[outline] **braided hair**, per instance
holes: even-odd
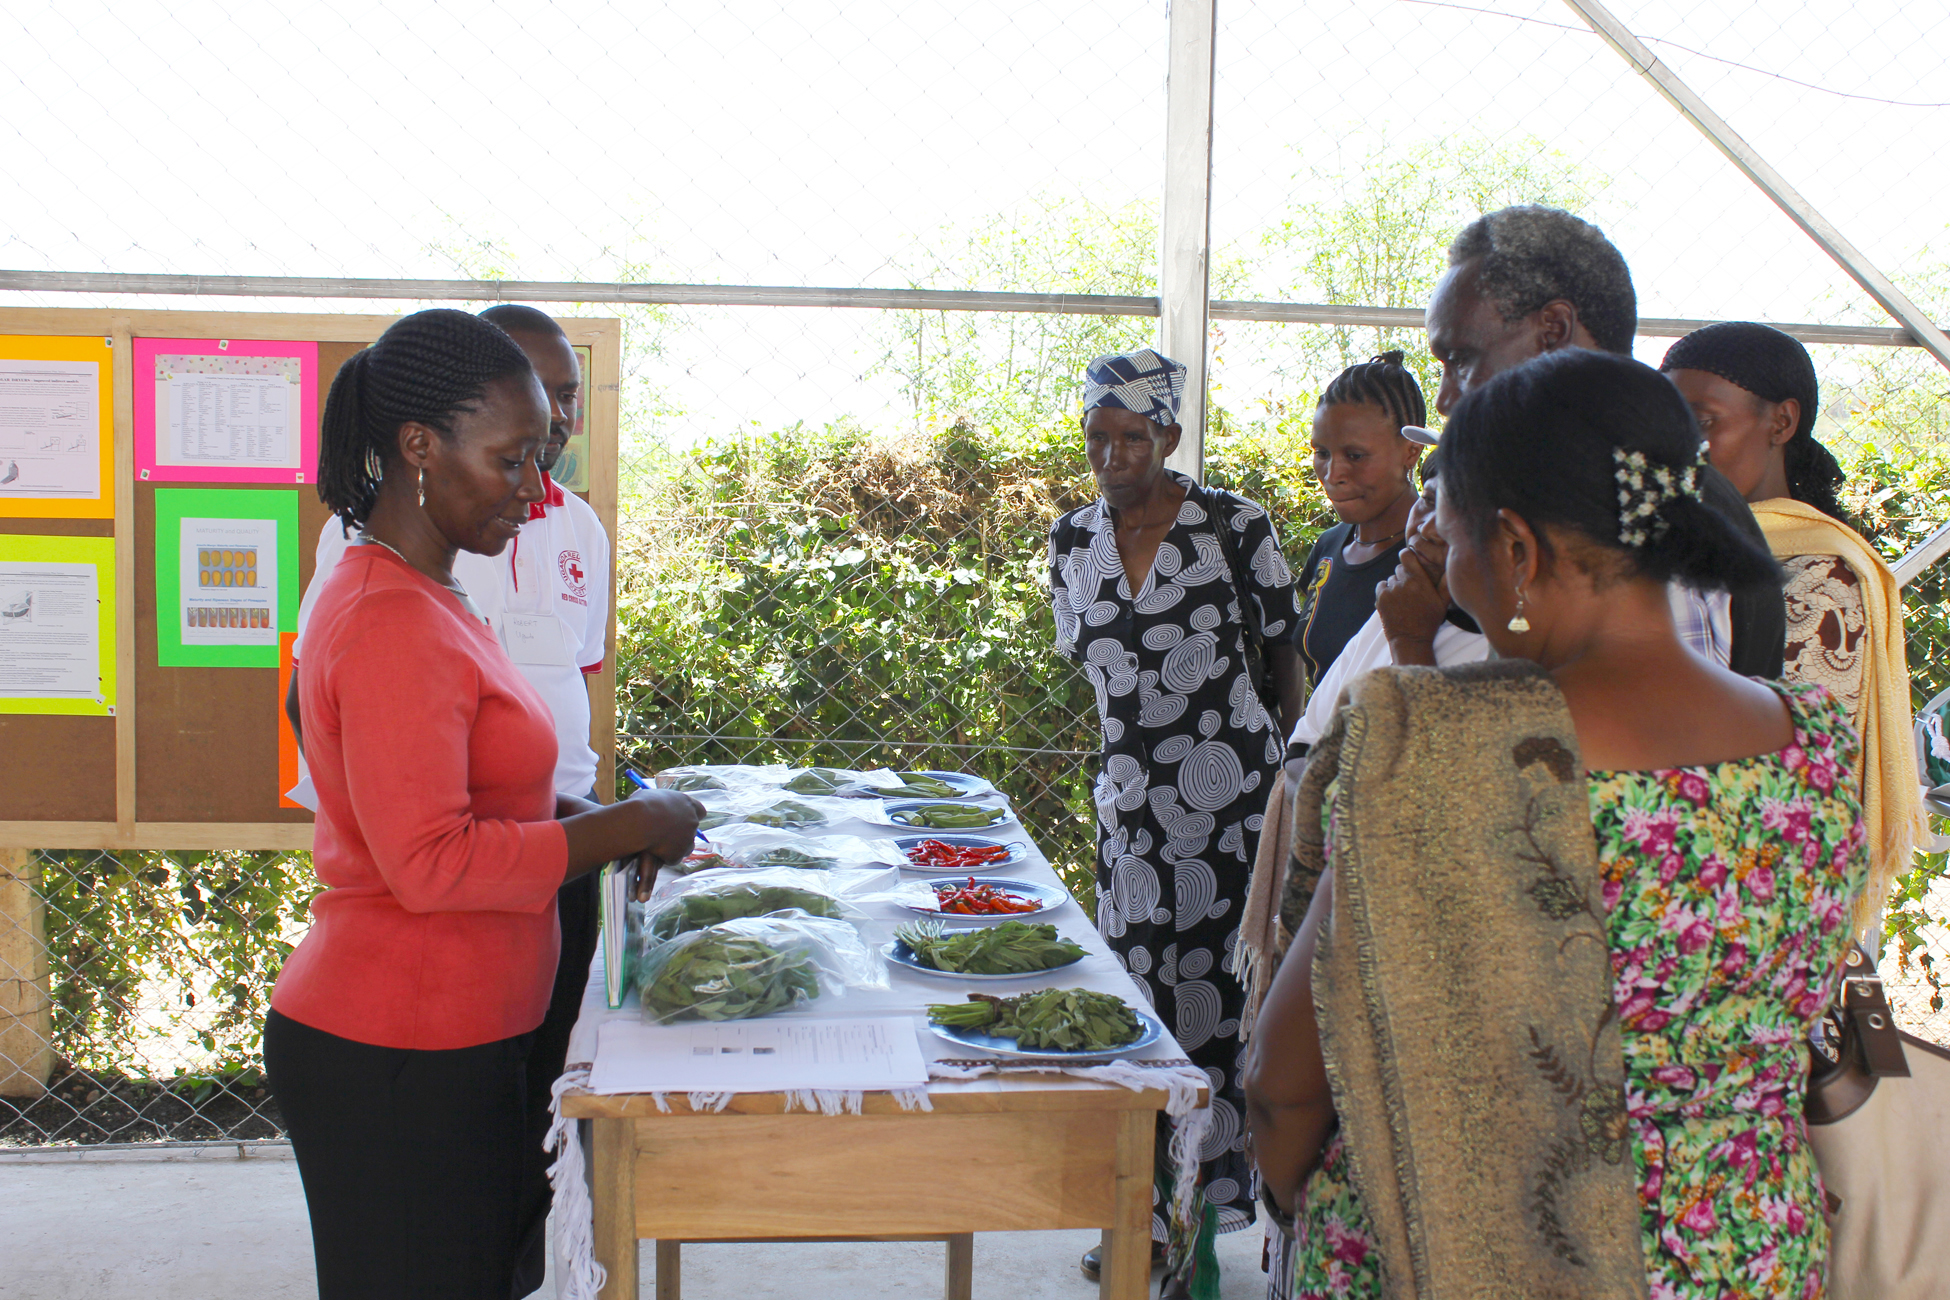
[[[1776,328],[1753,322],[1721,322],[1696,330],[1671,345],[1661,364],[1663,373],[1687,368],[1715,374],[1754,396],[1761,403],[1777,404],[1792,398],[1799,403],[1799,423],[1783,450],[1790,497],[1851,526],[1853,522],[1837,494],[1847,477],[1830,451],[1813,437],[1819,402],[1818,379],[1809,353],[1799,341]]]
[[[387,329],[377,341],[345,362],[335,376],[325,405],[320,436],[318,495],[348,527],[364,524],[376,502],[387,463],[397,455],[398,430],[406,423],[424,424],[444,437],[452,436],[452,417],[483,397],[488,384],[499,379],[532,373],[532,365],[517,344],[497,325],[456,309],[431,309],[403,317]]]
[[[1367,362],[1348,367],[1329,384],[1319,399],[1318,406],[1329,407],[1347,404],[1374,404],[1388,413],[1398,427],[1405,425],[1426,426],[1427,412],[1423,394],[1413,373],[1406,368],[1404,353],[1396,349],[1374,357]]]

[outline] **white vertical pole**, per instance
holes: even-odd
[[[1169,465],[1203,482],[1209,289],[1210,211],[1216,0],[1170,0],[1165,173],[1160,274],[1161,351],[1189,367],[1180,419],[1184,433]]]

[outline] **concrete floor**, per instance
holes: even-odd
[[[47,1159],[0,1152],[0,1297],[13,1300],[278,1300],[314,1296],[308,1224],[297,1171],[285,1148],[266,1143],[240,1158],[238,1147],[93,1153]],[[942,1247],[928,1244],[692,1245],[684,1250],[684,1296],[690,1300],[931,1300],[941,1295]],[[1098,1289],[1079,1275],[1075,1261],[1097,1238],[1093,1231],[977,1235],[974,1295],[981,1300],[1092,1300]],[[1266,1280],[1259,1270],[1259,1232],[1252,1230],[1220,1238],[1223,1300],[1263,1300]],[[642,1295],[652,1296],[653,1252],[647,1244],[642,1255]],[[539,1295],[554,1297],[553,1281]]]

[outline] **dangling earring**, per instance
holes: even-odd
[[[424,482],[424,471],[423,467],[416,470],[416,487],[418,498],[418,503],[421,509],[424,510],[426,496]]]
[[[1521,634],[1530,630],[1530,624],[1524,613],[1525,605],[1525,595],[1520,587],[1517,591],[1517,611],[1507,623],[1507,629],[1513,633]]]

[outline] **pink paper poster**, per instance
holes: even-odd
[[[136,338],[133,345],[136,478],[143,481],[305,484],[317,481],[318,347],[310,341]]]

